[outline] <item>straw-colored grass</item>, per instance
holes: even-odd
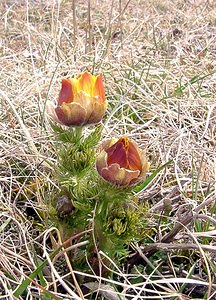
[[[0,142],[0,299],[203,299],[216,299],[216,223],[215,219],[216,213],[216,103],[215,99],[216,85],[215,63],[216,59],[216,4],[214,0],[203,1],[195,0],[158,1],[154,0],[91,0],[87,1],[71,0],[58,1],[54,0],[5,0],[0,2],[0,53],[1,57],[0,82],[1,112]],[[104,137],[127,135],[137,141],[140,146],[146,149],[151,165],[150,173],[167,161],[173,160],[139,196],[141,201],[148,201],[152,225],[157,230],[146,240],[141,241],[139,245],[131,245],[131,256],[119,267],[111,260],[112,276],[108,278],[98,277],[92,273],[82,274],[81,270],[74,270],[66,250],[61,252],[57,259],[48,257],[62,241],[59,231],[46,222],[47,200],[50,194],[58,188],[50,163],[55,163],[56,158],[52,138],[53,134],[45,115],[44,107],[47,100],[56,101],[62,78],[75,76],[85,69],[96,74],[102,71],[109,105],[105,121]],[[83,275],[84,282],[76,282],[75,274]],[[43,261],[45,266],[40,272],[38,267]],[[100,252],[101,258],[107,254]],[[38,276],[32,275],[36,269]],[[30,275],[32,279],[26,282]]]

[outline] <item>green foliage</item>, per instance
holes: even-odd
[[[59,173],[63,175],[63,182],[64,180],[64,174],[69,175],[81,177],[90,169],[95,161],[95,152],[96,146],[100,138],[101,131],[101,127],[97,127],[89,136],[85,137],[82,134],[82,128],[71,128],[63,130],[61,127],[55,125],[51,125],[57,134],[57,138],[60,143],[57,144],[59,165],[58,163]]]

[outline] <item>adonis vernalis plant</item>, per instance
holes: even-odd
[[[89,261],[96,247],[111,256],[121,258],[125,253],[127,247],[130,242],[139,239],[139,235],[143,230],[147,223],[145,204],[139,204],[133,190],[136,185],[145,179],[149,167],[144,150],[139,149],[136,143],[125,136],[117,140],[113,138],[99,145],[103,125],[94,125],[89,135],[82,131],[82,126],[100,122],[106,110],[107,104],[101,75],[95,76],[85,71],[76,78],[63,79],[61,89],[56,108],[52,103],[48,103],[48,111],[52,119],[63,126],[52,124],[57,139],[56,148],[58,159],[56,167],[58,183],[61,191],[53,199],[51,216],[61,230],[64,239],[68,238],[74,234],[83,232],[88,228],[92,228],[92,232],[82,237],[89,240],[87,251]],[[85,259],[84,254],[76,256],[75,263],[80,264],[80,260]]]

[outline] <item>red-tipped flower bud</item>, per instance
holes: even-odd
[[[139,149],[135,142],[126,137],[123,137],[118,140],[114,139],[109,140],[103,143],[101,152],[97,158],[96,165],[98,172],[103,178],[109,182],[117,185],[124,186],[135,184],[145,179],[147,170],[149,169],[149,164],[146,159],[145,151]]]

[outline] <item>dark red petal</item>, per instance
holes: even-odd
[[[62,82],[62,86],[59,96],[58,102],[58,106],[61,106],[63,102],[68,103],[73,102],[73,90],[71,81],[68,79],[63,79]]]
[[[106,151],[108,155],[107,160],[107,162],[108,166],[109,166],[114,163],[115,163],[119,164],[121,168],[128,168],[128,164],[126,152],[125,148],[123,143],[118,141],[117,143],[116,143],[108,149]]]
[[[142,171],[142,164],[140,156],[138,151],[136,147],[133,143],[129,141],[129,143],[127,151],[127,159],[129,166],[128,166],[130,170],[138,170]]]

